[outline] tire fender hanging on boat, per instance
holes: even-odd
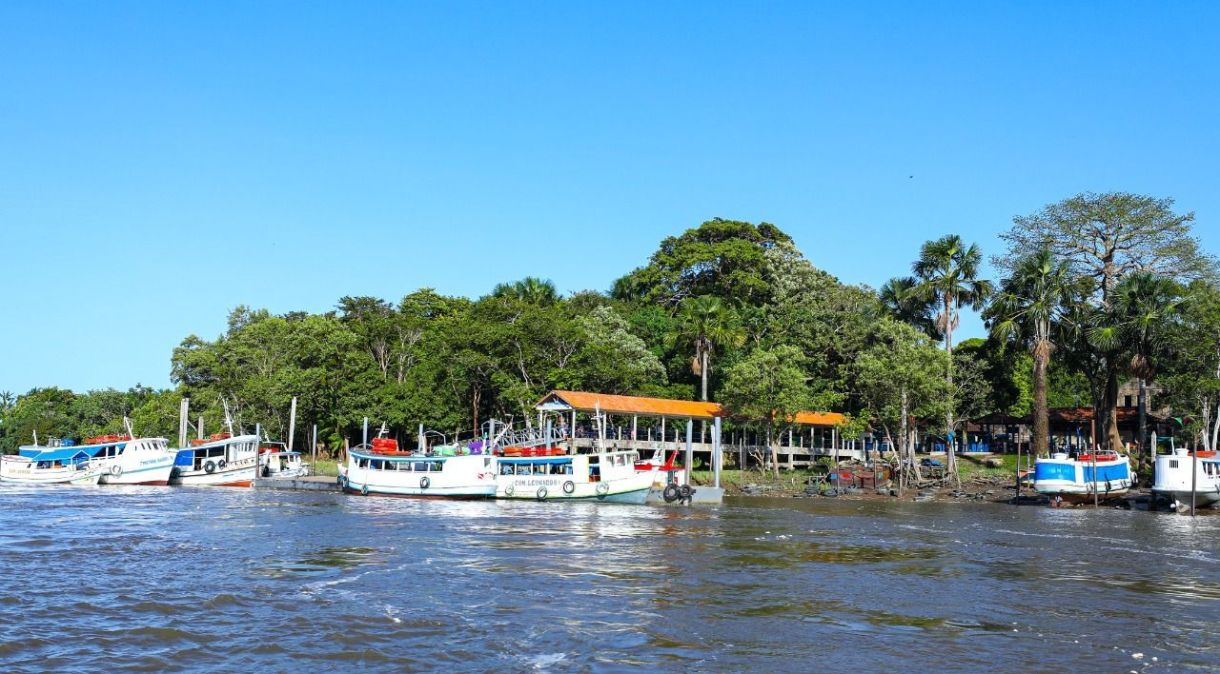
[[[366,484],[362,486],[360,491],[362,496],[368,496],[369,494],[369,489],[367,484]]]
[[[536,498],[540,501],[546,500],[548,493],[547,486],[540,486],[536,492]]]
[[[216,469],[216,463],[210,460],[205,462],[203,466],[204,471],[209,474],[214,473]]]
[[[563,482],[562,488],[564,493],[569,495],[573,493],[575,488],[574,482],[570,480]]]
[[[603,497],[608,493],[609,489],[608,483],[603,482],[599,482],[595,490],[599,498],[600,497]]]
[[[224,459],[220,459],[217,463],[217,468],[220,470],[224,470],[228,464],[226,460]]]
[[[430,478],[426,476],[422,476],[419,482],[419,486],[421,489],[425,489],[429,488],[430,484]]]
[[[504,494],[509,497],[513,496],[515,492],[515,486],[512,484],[508,484],[504,490]]]
[[[123,471],[122,466],[116,463],[117,464],[112,465],[109,472],[113,476],[117,477],[121,475]]]

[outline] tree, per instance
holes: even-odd
[[[1074,276],[1089,281],[1088,303],[1093,310],[1108,311],[1113,291],[1124,277],[1137,272],[1147,272],[1181,281],[1205,278],[1215,273],[1215,259],[1201,251],[1198,240],[1190,232],[1194,213],[1178,214],[1173,211],[1173,200],[1118,192],[1106,193],[1082,193],[1046,207],[1032,215],[1015,217],[1013,229],[1001,236],[1009,245],[1009,257],[994,260],[999,267],[1010,266],[1028,251],[1047,247],[1057,259],[1065,260]],[[1101,355],[1092,363],[1087,362],[1087,336],[1082,332],[1076,355],[1090,378],[1099,425],[1109,447],[1118,449],[1121,445],[1116,416],[1120,365],[1118,358]]]
[[[1180,308],[1183,300],[1182,289],[1174,280],[1144,272],[1137,272],[1124,278],[1112,291],[1108,309],[1094,314],[1095,322],[1090,329],[1090,343],[1107,355],[1111,362],[1120,362],[1129,358],[1126,371],[1140,380],[1140,461],[1144,459],[1147,436],[1145,415],[1146,384],[1155,379],[1160,362],[1169,355],[1167,348],[1169,336],[1179,331]]]
[[[1169,357],[1164,364],[1165,374],[1159,378],[1165,395],[1164,402],[1190,420],[1188,426],[1199,446],[1208,451],[1215,451],[1220,445],[1220,336],[1220,288],[1214,282],[1195,281],[1187,290],[1187,298],[1182,306],[1183,318],[1178,326],[1166,336],[1165,350]]]
[[[678,313],[678,332],[673,336],[676,343],[685,345],[692,350],[691,372],[701,378],[701,400],[708,401],[708,382],[711,370],[711,358],[719,350],[739,346],[744,342],[745,336],[732,313],[718,298],[706,295],[683,300]]]
[[[936,327],[944,337],[944,348],[949,357],[946,363],[945,377],[950,389],[953,385],[952,335],[960,320],[960,311],[963,304],[979,310],[992,291],[991,282],[977,278],[982,257],[978,246],[974,244],[967,246],[958,235],[948,235],[937,240],[927,242],[921,247],[920,255],[912,267],[917,283],[908,293],[931,306],[937,307]],[[957,478],[954,435],[955,429],[954,409],[951,405],[946,411],[946,445],[949,473]]]
[[[773,470],[778,476],[778,444],[784,431],[794,424],[797,413],[822,405],[828,407],[835,396],[823,394],[821,401],[815,399],[800,364],[804,356],[793,346],[782,346],[771,349],[754,351],[728,370],[722,396],[724,405],[730,416],[744,420],[746,424],[759,425],[765,430]]]
[[[922,299],[917,291],[920,282],[914,277],[894,277],[881,286],[878,292],[878,297],[884,309],[892,318],[911,325],[917,328],[934,339],[941,339],[942,335],[939,329],[930,304]]]
[[[761,304],[770,297],[771,291],[766,277],[767,267],[766,251],[779,243],[791,241],[789,237],[773,225],[766,223],[754,224],[717,218],[685,232],[680,237],[666,237],[648,263],[616,281],[611,294],[616,299],[650,302],[673,306],[688,298],[704,295],[712,295],[731,302],[746,304]]]
[[[1041,456],[1049,451],[1048,376],[1057,327],[1065,320],[1072,305],[1076,302],[1081,290],[1080,283],[1074,279],[1066,262],[1055,258],[1047,247],[1018,260],[1001,284],[1000,290],[984,314],[992,335],[1001,342],[1010,343],[1028,349],[1032,356],[1033,422],[1033,452]]]
[[[544,306],[553,304],[558,301],[558,293],[552,281],[530,276],[512,283],[500,283],[493,289],[492,296],[500,298],[511,297],[531,304]]]
[[[895,447],[900,459],[900,485],[904,487],[909,476],[920,478],[914,452],[915,429],[909,424],[914,417],[928,419],[943,415],[951,397],[948,382],[943,375],[947,367],[948,353],[937,349],[928,336],[909,325],[886,318],[878,324],[871,347],[861,354],[854,369],[856,388],[864,407],[864,413],[881,426],[891,447]]]

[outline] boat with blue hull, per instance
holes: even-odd
[[[1065,453],[1055,453],[1049,458],[1037,458],[1034,471],[1034,488],[1039,493],[1073,503],[1083,503],[1097,500],[1102,501],[1120,498],[1125,495],[1132,486],[1134,477],[1128,457],[1109,450],[1101,450],[1090,454],[1071,456]]]

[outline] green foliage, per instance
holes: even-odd
[[[649,302],[672,306],[689,297],[709,295],[734,303],[757,304],[768,300],[772,292],[766,277],[767,263],[765,252],[779,243],[790,241],[788,236],[772,225],[763,223],[756,226],[750,223],[716,218],[679,236],[665,238],[646,266],[637,269],[615,282],[612,294],[617,299]]]
[[[864,405],[866,414],[887,429],[896,439],[907,418],[913,417],[928,423],[943,416],[952,398],[951,386],[944,377],[949,355],[936,347],[926,335],[910,325],[887,319],[878,324],[874,344],[862,353],[855,368],[856,391]]]

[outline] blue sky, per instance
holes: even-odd
[[[1197,231],[1212,252],[1220,251],[1220,123],[1220,5],[1213,3],[603,3],[146,3],[0,3],[0,303],[0,389],[167,386],[171,349],[190,333],[214,339],[238,303],[283,312],[329,310],[342,295],[374,295],[394,300],[421,286],[474,297],[501,281],[541,274],[565,291],[608,288],[613,279],[645,261],[660,239],[716,216],[774,223],[792,235],[811,261],[847,282],[876,284],[907,271],[921,241],[955,231],[994,254],[1012,217],[1081,191],[1123,190],[1176,198],[1179,210],[1197,212]],[[980,334],[977,318],[962,332]]]

